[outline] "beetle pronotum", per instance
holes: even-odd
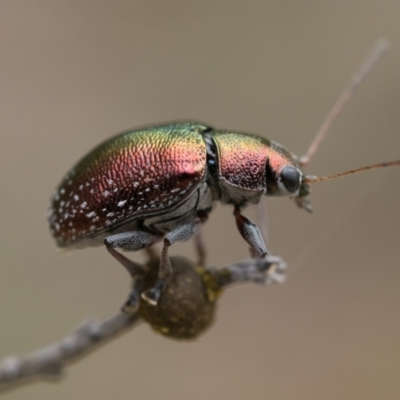
[[[400,161],[377,164],[322,178],[304,175],[301,168],[309,162],[338,113],[380,58],[387,48],[386,43],[379,43],[337,102],[321,127],[305,156],[299,158],[283,146],[260,136],[227,130],[218,130],[196,121],[181,121],[145,127],[127,131],[115,136],[101,144],[89,153],[68,172],[53,195],[49,212],[50,229],[60,247],[84,247],[104,244],[109,252],[128,269],[135,269],[137,265],[115,250],[117,248],[134,251],[149,247],[158,241],[164,241],[157,284],[141,295],[151,304],[156,305],[164,283],[172,274],[167,250],[176,241],[185,241],[197,234],[207,219],[214,200],[233,205],[238,230],[256,256],[263,257],[268,253],[258,226],[241,214],[241,209],[249,203],[258,204],[262,195],[292,195],[299,206],[311,210],[308,200],[309,184],[372,168],[400,165]]]

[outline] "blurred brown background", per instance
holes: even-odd
[[[1,188],[0,357],[27,352],[61,338],[86,317],[103,318],[117,310],[127,296],[129,282],[123,269],[100,247],[60,255],[48,231],[45,214],[50,195],[64,173],[88,150],[105,138],[128,127],[183,118],[193,118],[220,127],[259,133],[282,143],[298,154],[304,152],[334,101],[377,39],[385,37],[393,44],[388,55],[368,79],[336,124],[306,172],[324,175],[360,165],[400,158],[400,2],[396,1],[155,1],[56,1],[2,0],[0,4],[0,182]],[[309,215],[284,198],[269,201],[269,248],[291,263],[287,284],[265,289],[255,285],[240,286],[228,291],[221,300],[216,325],[196,342],[180,343],[162,338],[143,325],[68,369],[66,378],[57,384],[40,383],[5,393],[6,399],[234,399],[398,399],[400,395],[400,184],[400,168],[378,170],[315,186],[313,193],[314,214]],[[205,229],[210,265],[220,265],[247,258],[247,248],[235,228],[231,208],[218,206]],[[192,244],[175,245],[172,253],[193,257]],[[254,218],[254,209],[245,213]]]

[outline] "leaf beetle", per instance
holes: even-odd
[[[136,129],[122,133],[101,144],[80,161],[65,177],[53,195],[49,215],[50,229],[59,247],[84,247],[105,244],[108,250],[121,262],[123,256],[116,252],[115,248],[134,251],[148,247],[162,240],[164,245],[160,265],[160,278],[155,289],[144,293],[150,303],[156,303],[162,284],[169,277],[170,269],[167,250],[174,242],[188,240],[200,230],[212,208],[212,203],[217,200],[234,206],[234,213],[239,231],[257,256],[262,257],[268,253],[258,227],[240,213],[240,208],[249,203],[257,204],[262,195],[284,195],[297,193],[302,184],[303,176],[295,156],[280,144],[252,134],[220,130],[215,130],[207,125],[192,121],[180,121]]]
[[[171,267],[167,249],[176,242],[185,241],[196,235],[206,221],[215,201],[232,205],[238,230],[256,257],[264,257],[268,252],[259,228],[241,213],[241,209],[248,204],[258,204],[262,195],[274,196],[291,195],[299,206],[311,210],[308,200],[309,184],[376,167],[399,165],[400,161],[373,165],[322,178],[304,175],[302,169],[309,161],[327,132],[330,125],[344,104],[386,50],[386,44],[380,44],[375,48],[370,57],[341,96],[316,136],[306,156],[299,158],[282,145],[253,134],[217,129],[196,121],[179,121],[129,130],[111,138],[98,146],[77,163],[66,175],[53,195],[48,215],[51,232],[59,247],[80,248],[104,244],[109,252],[121,263],[128,268],[135,264],[115,249],[134,251],[150,247],[157,242],[163,241],[158,278],[154,287],[141,294],[151,305],[156,305],[165,281],[171,276]]]

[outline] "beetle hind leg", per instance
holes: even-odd
[[[144,266],[129,259],[122,254],[118,252],[112,247],[106,247],[109,253],[127,270],[130,275],[132,279],[135,279],[143,277],[146,273],[146,269]]]
[[[162,237],[143,231],[129,231],[108,236],[104,239],[104,243],[107,248],[121,248],[125,250],[136,251],[148,247],[161,239]]]
[[[168,248],[177,241],[187,241],[199,231],[207,218],[201,215],[200,219],[180,226],[167,234],[164,239],[164,245],[162,251],[158,279],[154,287],[142,293],[141,297],[152,305],[156,306],[161,293],[162,289],[166,280],[170,278],[172,273],[172,269],[168,255]]]
[[[115,248],[120,248],[124,250],[136,251],[150,246],[161,239],[162,237],[143,231],[130,231],[108,236],[104,239],[104,243],[108,251],[119,263],[125,267],[133,279],[136,275],[140,275],[140,265],[130,260],[126,257],[115,250]]]
[[[131,232],[126,232],[109,236],[105,238],[104,243],[108,251],[128,272],[133,280],[132,290],[128,299],[122,309],[122,311],[131,314],[136,312],[139,306],[140,294],[141,278],[144,278],[147,272],[148,272],[146,266],[135,262],[118,252],[115,248],[120,248],[133,251],[139,250],[143,248],[147,248],[161,239],[161,237],[142,231],[135,231]],[[156,256],[152,253],[151,258]]]

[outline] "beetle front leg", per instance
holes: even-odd
[[[159,274],[158,279],[154,287],[141,294],[142,298],[152,305],[156,306],[166,279],[169,279],[172,273],[172,269],[168,255],[168,248],[177,241],[187,241],[200,230],[207,217],[208,216],[201,216],[199,220],[185,224],[175,229],[166,235],[164,239],[164,244],[161,255]]]
[[[251,251],[256,257],[263,258],[268,254],[268,252],[261,233],[259,229],[252,221],[241,214],[239,206],[235,206],[234,211],[234,215],[236,220],[236,224],[239,231],[241,235],[244,239],[250,246]]]

